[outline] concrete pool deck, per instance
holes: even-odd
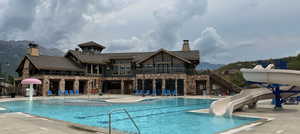
[[[46,118],[42,117],[32,116],[27,114],[21,113],[3,113],[5,114],[0,114],[0,133],[3,134],[106,134],[108,133],[107,129],[101,128],[92,127],[61,121]],[[113,134],[122,134],[121,132],[113,131]]]
[[[272,106],[269,101],[260,101],[258,104],[256,109],[247,109],[246,111],[233,113],[235,115],[240,116],[257,117],[269,119],[270,120],[253,125],[247,125],[248,127],[244,126],[224,132],[222,133],[226,134],[232,133],[247,134],[292,134],[299,133],[300,129],[300,105],[283,105],[284,109],[281,111],[274,111]],[[0,134],[18,134],[22,133],[25,134],[29,133],[34,134],[70,134],[68,133],[77,134],[88,134],[92,133],[96,134],[107,133],[107,129],[88,127],[80,125],[39,117],[31,116],[26,114],[18,113],[0,113]],[[145,97],[125,95],[106,95],[102,96],[89,96],[89,98],[99,98],[109,100],[117,101],[121,102],[128,103],[136,101],[143,99],[162,98],[175,98],[173,97],[149,97]],[[216,99],[221,97],[209,96],[186,96],[183,98],[206,99]],[[0,99],[0,102],[4,101],[25,100],[29,98],[8,98]],[[63,97],[35,97],[35,99],[63,99]],[[68,96],[64,98],[88,98],[87,96]],[[208,110],[196,110],[192,112],[208,112]]]

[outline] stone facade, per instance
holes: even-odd
[[[161,49],[155,52],[148,52],[142,53],[138,52],[126,53],[110,53],[102,54],[101,52],[105,47],[94,42],[89,42],[78,45],[83,51],[75,50],[70,50],[64,57],[52,56],[44,56],[39,54],[38,44],[29,44],[28,55],[25,56],[17,70],[20,76],[17,80],[19,81],[25,78],[34,77],[42,80],[42,85],[38,88],[40,95],[46,96],[50,90],[56,94],[66,91],[84,94],[109,93],[132,94],[134,90],[150,90],[157,89],[162,90],[169,89],[178,91],[182,95],[194,95],[203,94],[202,91],[205,90],[210,94],[211,88],[210,79],[208,75],[199,75],[192,72],[196,72],[195,68],[199,63],[199,51],[190,49],[188,40],[184,40],[182,51],[169,51]]]

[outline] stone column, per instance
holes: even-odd
[[[59,83],[59,90],[64,91],[65,91],[65,80],[63,79],[61,79]]]
[[[136,79],[132,82],[134,83],[134,88],[133,86],[134,90],[138,90],[138,79]]]
[[[102,80],[99,80],[99,93],[102,93],[102,86],[103,88]]]
[[[47,91],[48,93],[50,83],[49,79],[44,78],[43,80],[42,91],[42,96],[47,96]]]
[[[99,74],[100,70],[99,72],[99,64],[96,65],[97,70],[97,74]]]
[[[124,94],[124,80],[121,80],[121,94]]]
[[[144,82],[146,80],[142,79],[142,90],[144,90],[144,85],[145,87]]]
[[[176,94],[176,96],[178,91],[177,90],[177,79],[175,79],[175,86]]]
[[[91,68],[90,66],[91,72],[91,74],[95,73],[92,71],[94,71],[93,68],[93,64],[90,64]]]
[[[165,86],[166,80],[164,79],[162,79],[162,90],[165,90],[166,87]]]
[[[86,85],[88,86],[85,88],[85,92],[86,94],[90,94],[92,89],[92,80],[88,80]]]
[[[209,80],[206,80],[205,89],[206,87],[206,95],[210,95],[210,84]]]
[[[73,88],[75,94],[77,89],[79,92],[79,81],[80,80],[76,79],[75,78]]]
[[[156,90],[156,80],[154,78],[152,81],[153,86],[153,90]]]
[[[184,96],[187,95],[187,91],[189,86],[188,84],[189,84],[187,80],[185,78],[184,81]]]

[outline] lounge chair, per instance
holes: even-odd
[[[285,100],[284,104],[293,105],[297,105],[300,103],[297,101],[297,97],[290,97],[286,99]]]
[[[48,90],[48,96],[52,96],[53,94],[51,90]]]
[[[140,90],[139,96],[140,95],[144,95],[145,91],[146,90]]]
[[[156,96],[157,94],[156,89],[153,89],[152,92],[152,96]]]
[[[59,97],[60,96],[64,95],[64,91],[60,90],[58,92]]]
[[[150,90],[146,90],[146,91],[144,95],[150,95]]]
[[[177,92],[178,91],[174,90],[172,92],[171,90],[171,94],[174,96],[177,96]]]
[[[139,90],[135,90],[135,93],[133,94],[138,95],[140,94],[140,91]]]
[[[75,94],[78,95],[79,95],[79,90],[75,90]]]
[[[70,90],[69,93],[69,95],[74,95],[74,91],[72,90]]]
[[[68,90],[65,90],[65,95],[69,95],[69,94]]]
[[[167,95],[167,96],[171,96],[171,91],[167,89],[166,91]]]
[[[162,90],[162,95],[165,96],[169,96],[170,94],[170,90],[166,89]]]

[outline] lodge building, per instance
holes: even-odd
[[[209,75],[203,75],[196,70],[196,67],[200,62],[199,50],[190,50],[189,41],[184,39],[181,51],[170,51],[162,49],[152,52],[140,52],[118,53],[102,53],[105,47],[93,41],[79,44],[80,49],[70,50],[63,56],[50,56],[40,55],[38,44],[29,44],[27,53],[19,65],[16,71],[20,76],[16,79],[19,86],[22,79],[33,77],[42,80],[42,85],[36,86],[37,94],[43,96],[47,96],[47,91],[50,90],[57,95],[59,90],[79,90],[80,94],[96,93],[127,94],[132,94],[134,90],[138,89],[151,90],[156,89],[157,91],[161,91],[165,89],[176,90],[178,95],[195,95],[210,94],[213,84]]]

